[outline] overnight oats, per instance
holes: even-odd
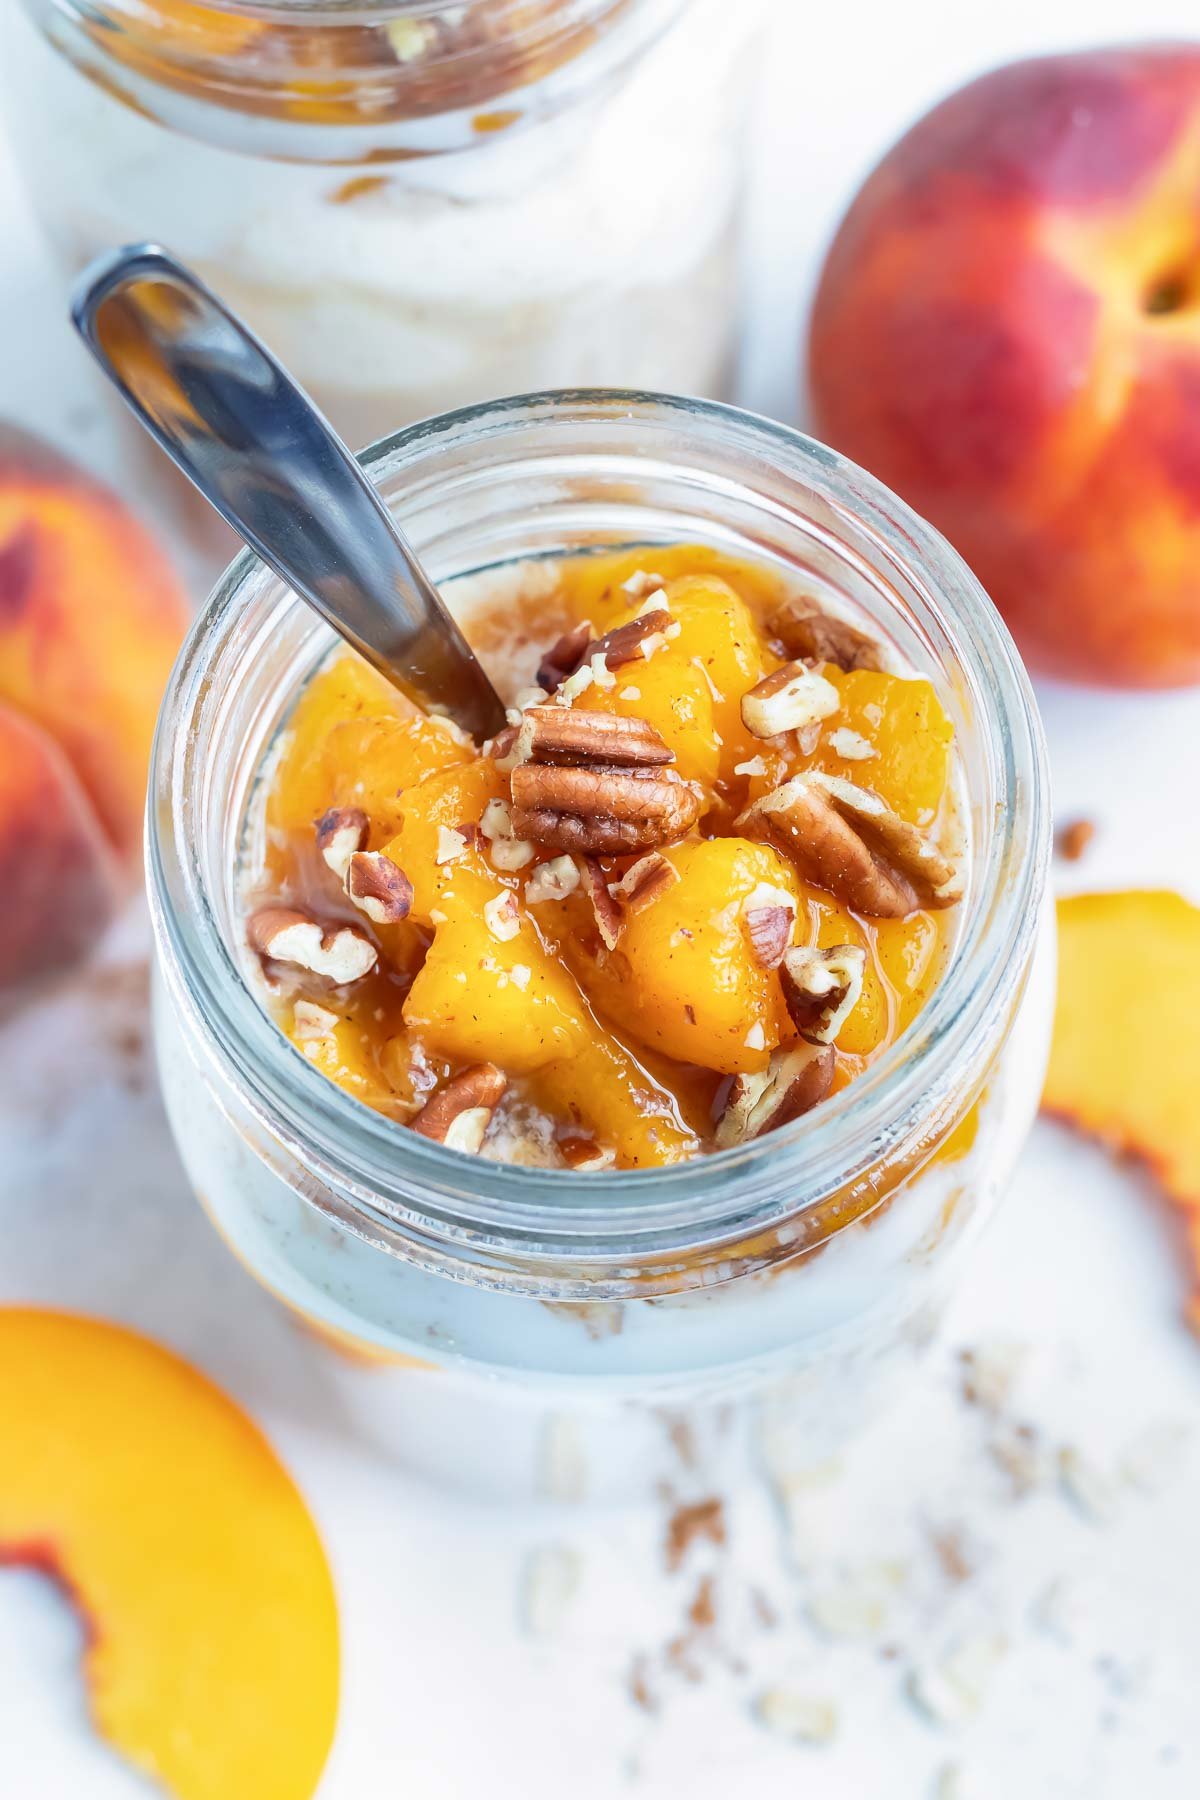
[[[729,386],[737,308],[735,222],[742,158],[740,126],[759,0],[470,0],[371,0],[332,9],[293,0],[30,0],[10,13],[0,65],[16,147],[42,223],[72,272],[117,244],[156,238],[182,257],[261,333],[354,446],[410,420],[489,395],[549,386],[624,382],[724,397]]]
[[[801,436],[722,408],[636,395],[538,396],[451,416],[394,438],[371,454],[372,471],[511,708],[506,729],[483,745],[403,698],[248,558],[234,568],[196,629],[167,699],[150,821],[151,883],[160,952],[157,1025],[166,1100],[190,1175],[216,1226],[249,1268],[321,1333],[380,1367],[354,1398],[410,1454],[447,1474],[528,1490],[550,1433],[568,1431],[591,1495],[666,1475],[681,1419],[704,1456],[742,1456],[769,1440],[799,1462],[818,1457],[905,1386],[966,1248],[1006,1182],[1038,1101],[1053,998],[1044,904],[1048,828],[1039,732],[1016,654],[980,589],[943,542],[866,477]]]

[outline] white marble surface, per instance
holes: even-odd
[[[64,1304],[127,1320],[195,1358],[259,1417],[300,1479],[322,1525],[335,1567],[345,1631],[345,1701],[321,1800],[400,1794],[447,1800],[476,1795],[713,1800],[752,1791],[766,1800],[1033,1796],[1033,1800],[1184,1800],[1200,1792],[1200,1582],[1196,1555],[1200,1454],[1177,1441],[1200,1426],[1200,1347],[1178,1323],[1186,1282],[1170,1223],[1143,1178],[1048,1124],[1037,1129],[1011,1196],[958,1301],[946,1341],[907,1409],[823,1486],[795,1495],[791,1532],[761,1492],[731,1498],[728,1549],[663,1572],[661,1514],[565,1519],[491,1514],[428,1492],[353,1438],[322,1352],[295,1332],[216,1241],[184,1188],[142,1054],[122,1040],[130,983],[70,990],[0,1032],[0,1298]],[[858,177],[894,132],[945,87],[993,59],[1088,38],[1182,34],[1195,24],[1192,0],[1011,0],[1002,11],[937,0],[818,9],[782,1],[755,140],[753,317],[744,393],[750,405],[792,417],[798,323],[817,252]],[[1171,884],[1200,900],[1200,841],[1179,810],[1181,777],[1196,779],[1200,697],[1118,698],[1042,688],[1061,818],[1086,813],[1100,828],[1089,857],[1068,872],[1076,886]],[[6,1800],[130,1800],[147,1789],[90,1735],[78,1672],[79,1626],[46,1585],[29,1573],[0,1573],[0,1795]],[[106,471],[123,468],[0,144],[0,412],[40,426]],[[998,1634],[1006,1646],[978,1715],[954,1730],[926,1720],[905,1692],[914,1670],[938,1668],[955,1642],[976,1656]],[[552,1542],[576,1553],[580,1587],[553,1642],[533,1642],[519,1625],[524,1558]],[[878,1563],[899,1564],[887,1616],[866,1642],[822,1639],[806,1611],[850,1575],[882,1579]],[[1014,1395],[999,1422],[960,1401],[955,1350],[999,1337],[1028,1347]],[[754,1696],[781,1685],[836,1707],[836,1737],[820,1748],[779,1741],[753,1719]],[[1105,1477],[1106,1518],[1090,1519],[1051,1476],[1040,1453],[1074,1445]],[[719,1627],[702,1646],[664,1663],[701,1574],[714,1572]],[[993,1452],[1007,1443],[1005,1418],[1038,1427],[1032,1492],[1018,1501]],[[629,1671],[642,1653],[659,1710],[651,1716],[630,1699]],[[1149,1493],[1128,1478],[1156,1432]],[[768,1628],[752,1600],[758,1585],[778,1619]],[[141,949],[136,921],[126,951],[134,966]],[[953,1580],[956,1546],[971,1572]]]

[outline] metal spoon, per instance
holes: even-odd
[[[85,343],[140,421],[205,497],[262,559],[400,690],[426,707],[444,713],[477,738],[492,736],[504,725],[503,705],[420,563],[356,460],[314,405],[254,334],[198,278],[162,248],[146,243],[112,252],[85,270],[72,298],[71,316]]]

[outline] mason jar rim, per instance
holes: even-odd
[[[1031,688],[1011,638],[976,578],[941,536],[867,473],[794,428],[715,402],[630,390],[578,389],[523,395],[467,407],[409,426],[363,451],[359,460],[375,481],[416,472],[443,451],[511,451],[506,467],[518,467],[532,428],[619,433],[636,447],[625,452],[639,468],[665,432],[675,435],[699,483],[727,451],[827,506],[866,535],[884,564],[900,570],[935,604],[998,750],[994,829],[974,848],[969,905],[947,967],[913,1023],[875,1062],[812,1114],[748,1144],[661,1168],[578,1173],[500,1163],[446,1149],[353,1099],[302,1057],[253,995],[217,920],[188,822],[207,773],[196,764],[197,722],[243,609],[277,587],[271,620],[305,609],[248,550],[234,560],[193,625],[173,671],[156,732],[147,827],[147,869],[155,927],[169,990],[265,1128],[340,1195],[370,1237],[373,1221],[386,1221],[429,1238],[517,1258],[619,1259],[672,1253],[769,1229],[819,1203],[918,1129],[935,1095],[951,1096],[971,1049],[1018,999],[1036,935],[1049,858],[1050,830],[1044,745]]]

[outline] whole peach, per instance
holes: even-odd
[[[104,927],[137,873],[150,746],[158,704],[187,620],[186,598],[161,548],[114,493],[35,438],[0,425],[0,992],[68,965]]]
[[[959,90],[918,123],[887,155],[855,198],[825,261],[810,327],[809,378],[816,433],[881,478],[944,532],[980,576],[1035,667],[1098,684],[1174,686],[1200,680],[1200,47],[1162,45],[1058,56],[1009,65]]]

